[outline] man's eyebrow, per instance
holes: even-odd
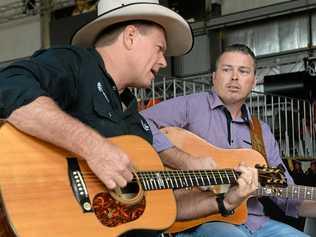
[[[164,44],[158,44],[158,45],[162,50],[165,54],[167,50],[167,46]]]
[[[167,47],[166,46],[162,46],[162,49],[165,54],[167,50]]]
[[[223,64],[219,66],[223,67],[235,67],[233,65],[229,64]],[[246,69],[251,69],[251,67],[249,66],[245,66],[241,65],[236,67]]]
[[[244,68],[251,69],[251,67],[249,66],[240,66],[240,68]]]

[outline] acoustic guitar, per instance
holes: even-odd
[[[214,149],[215,147],[202,138],[186,130],[175,127],[167,127],[160,130],[165,134],[165,135],[175,146],[188,153],[194,156],[209,156],[214,159],[218,167],[226,167],[233,168],[238,166],[242,162],[249,166],[253,167],[257,164],[266,165],[266,162],[263,156],[258,152],[254,150],[249,151],[249,149],[226,149],[216,148],[216,152]],[[210,221],[220,221],[233,224],[242,224],[246,222],[248,216],[247,203],[245,202],[235,209],[234,215],[224,217],[220,214],[214,214],[199,218],[190,220],[177,221],[165,232],[172,233],[177,233]]]
[[[242,148],[238,151],[230,153],[230,150],[216,148],[217,152],[214,152],[214,146],[210,145],[207,141],[188,131],[180,128],[169,127],[161,129],[161,130],[175,146],[194,156],[204,156],[209,155],[215,160],[219,168],[225,167],[226,168],[232,168],[238,165],[241,161],[245,162],[249,165],[253,166],[257,163],[264,165],[266,160],[256,160],[260,156],[255,156],[255,153],[251,153],[252,156],[248,156],[249,153],[244,153]],[[254,192],[252,196],[266,196],[284,198],[296,200],[316,200],[316,188],[307,186],[295,185],[282,186],[282,182],[278,184],[277,181],[281,180],[275,180],[274,185],[266,185],[264,186],[260,185],[258,189]],[[199,225],[211,221],[221,221],[233,224],[242,224],[246,222],[247,216],[247,206],[245,201],[243,204],[236,209],[234,215],[226,217],[223,217],[219,214],[210,215],[205,217],[186,221],[177,221],[166,231],[170,233],[176,233]]]
[[[174,223],[176,215],[176,206],[172,189],[201,186],[228,184],[234,184],[240,174],[232,169],[200,170],[190,171],[166,170],[161,163],[159,157],[150,144],[141,138],[134,136],[122,136],[111,138],[110,141],[125,151],[132,160],[135,167],[134,180],[125,188],[109,192],[90,170],[85,161],[68,152],[20,132],[12,126],[7,123],[0,128],[0,188],[1,192],[0,201],[0,236],[39,237],[67,237],[71,236],[82,237],[92,236],[97,237],[114,237],[135,229],[165,230]],[[226,151],[214,147],[213,156],[239,157],[251,158],[249,164],[264,164],[264,159],[260,154],[252,150],[247,149]],[[283,179],[282,173],[277,169],[258,167],[259,179],[262,184],[274,184],[274,180]]]

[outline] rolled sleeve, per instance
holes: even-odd
[[[47,96],[48,94],[42,89],[37,81],[32,79],[32,76],[30,72],[19,65],[14,65],[3,70],[0,75],[0,117],[6,119],[16,109],[31,102],[40,96]]]
[[[159,103],[152,107],[141,112],[142,115],[146,120],[150,126],[153,136],[153,145],[157,152],[160,152],[174,146],[160,130],[160,128],[173,126],[182,128],[186,126],[187,120],[187,111],[189,107],[187,104],[187,97],[181,97],[177,97],[173,99]]]
[[[173,147],[174,146],[161,132],[155,135],[153,133],[153,145],[156,151],[159,152],[166,150]]]
[[[53,49],[37,51],[30,59],[23,60],[13,63],[0,71],[0,118],[8,118],[14,110],[33,101],[40,96],[48,96],[55,100],[61,108],[66,108],[74,98],[76,94],[76,78],[80,64],[80,60],[74,50],[70,48],[55,48]]]
[[[152,108],[151,111],[141,111],[142,117],[143,115],[149,125],[152,133],[153,135],[153,146],[157,152],[160,152],[168,149],[174,146],[172,144],[169,140],[159,129],[159,128],[163,127],[156,123],[155,117],[156,118],[158,118],[154,115],[159,111],[159,108],[158,107],[153,110]]]

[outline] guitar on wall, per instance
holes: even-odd
[[[229,152],[229,150],[223,150],[222,156],[218,153],[215,157],[213,151],[214,147],[207,142],[207,141],[188,131],[180,128],[168,127],[161,130],[174,145],[188,153],[197,156],[201,156],[210,155],[216,162],[219,168],[225,167],[230,168],[236,167],[240,162],[246,160],[249,166],[254,164],[248,161],[252,158],[247,155],[243,157],[241,153],[240,156],[230,156],[229,153],[225,154],[224,152]],[[284,198],[299,200],[316,200],[316,188],[314,187],[295,185],[290,185],[283,187],[280,185],[266,185],[264,186],[260,185],[258,189],[254,192],[252,196],[266,196]],[[170,233],[176,233],[210,221],[221,221],[234,224],[240,224],[245,223],[247,216],[247,206],[245,201],[242,205],[235,209],[235,213],[231,216],[223,217],[219,214],[215,214],[193,220],[183,221],[177,221],[166,231]],[[265,160],[263,160],[261,164],[265,164]]]
[[[135,165],[134,180],[125,189],[119,189],[114,192],[109,192],[88,167],[85,161],[62,149],[56,147],[21,132],[6,122],[0,129],[0,237],[11,237],[15,236],[24,237],[67,237],[71,236],[84,237],[88,236],[101,237],[114,237],[135,229],[165,230],[174,223],[176,215],[176,206],[172,189],[201,186],[228,184],[234,184],[240,174],[232,169],[200,170],[191,171],[165,170],[158,155],[148,143],[141,138],[134,136],[122,136],[111,138],[111,142],[117,145],[127,153]],[[212,156],[249,157],[249,165],[264,164],[264,158],[257,152],[249,149],[235,150],[224,150],[213,147]],[[258,167],[258,177],[262,185],[267,184],[273,184],[283,179],[283,175],[279,169]]]

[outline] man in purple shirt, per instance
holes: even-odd
[[[209,93],[202,93],[179,97],[161,103],[141,113],[149,123],[152,130],[155,148],[159,153],[164,163],[172,167],[184,169],[188,168],[206,168],[200,158],[195,164],[188,154],[173,146],[167,138],[158,130],[163,127],[172,126],[184,128],[196,134],[215,146],[228,149],[233,148],[251,148],[251,142],[249,126],[250,116],[245,101],[256,82],[255,75],[256,62],[254,53],[246,46],[237,44],[226,48],[217,60],[216,69],[212,76],[213,90]],[[181,220],[192,219],[215,213],[228,214],[248,197],[248,219],[244,225],[237,225],[221,222],[209,222],[188,231],[178,233],[176,237],[195,236],[225,237],[229,236],[240,237],[252,236],[261,237],[268,236],[291,237],[307,236],[307,235],[285,224],[270,219],[264,215],[262,204],[255,198],[249,198],[250,193],[256,188],[251,184],[257,183],[257,177],[253,176],[254,172],[248,171],[248,178],[238,182],[238,185],[230,188],[220,202],[201,191],[176,191],[178,212],[177,219]],[[294,216],[303,215],[315,215],[312,210],[316,205],[310,202],[301,202],[284,199],[273,198],[274,202],[285,211],[286,215]],[[284,165],[280,157],[278,145],[268,125],[261,122],[262,129],[267,158],[270,166]],[[289,183],[293,182],[287,171],[286,176]]]

